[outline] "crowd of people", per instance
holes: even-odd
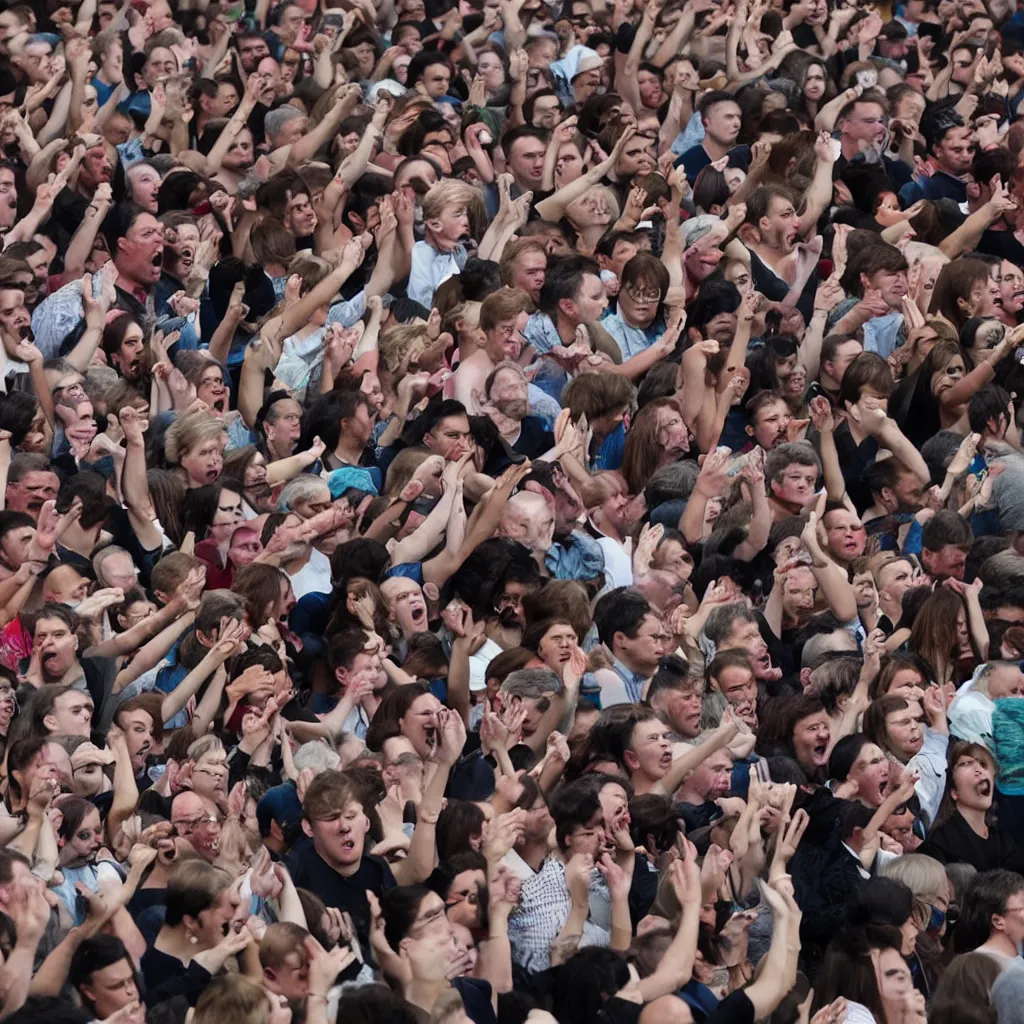
[[[1003,1024],[1024,1021],[1024,389],[1024,10],[997,0],[331,0],[30,0],[0,10],[0,1021],[23,1024]]]

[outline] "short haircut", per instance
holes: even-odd
[[[574,300],[579,293],[585,275],[600,276],[600,268],[598,263],[590,257],[575,254],[559,257],[549,257],[545,280],[539,298],[539,305],[542,310],[554,319],[560,301],[564,299]]]
[[[631,383],[624,377],[617,374],[592,374],[579,374],[563,390],[561,400],[563,407],[569,408],[574,422],[584,414],[591,423],[600,417],[608,415],[616,411],[629,408],[634,402],[636,393]]]
[[[921,540],[922,550],[937,551],[946,546],[951,545],[966,549],[973,543],[973,532],[967,520],[957,512],[945,508],[939,511],[924,524]]]
[[[789,466],[794,465],[813,467],[821,474],[821,462],[811,443],[804,441],[794,441],[781,444],[771,449],[765,460],[765,479],[769,485],[777,480]]]
[[[491,294],[481,303],[479,325],[484,332],[489,332],[497,328],[503,322],[516,319],[519,315],[528,311],[532,306],[529,296],[520,289],[505,287]]]
[[[601,641],[611,650],[615,633],[622,632],[629,638],[635,638],[646,616],[652,614],[653,610],[646,597],[637,590],[626,587],[619,587],[604,595],[597,602],[594,609],[594,620]]]

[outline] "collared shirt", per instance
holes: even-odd
[[[630,359],[646,350],[661,337],[665,329],[664,324],[659,321],[653,323],[646,329],[633,326],[627,323],[620,313],[617,311],[601,320],[601,324],[615,340],[624,361]]]
[[[921,806],[922,817],[929,828],[934,821],[945,789],[947,765],[948,736],[926,728],[923,747],[905,766],[906,771],[919,773],[919,779],[914,788]]]
[[[411,267],[407,291],[408,297],[429,309],[432,305],[434,292],[443,283],[451,277],[459,274],[467,262],[468,254],[464,246],[460,244],[456,245],[451,252],[444,253],[437,250],[426,241],[414,243],[411,260]]]
[[[547,857],[539,871],[523,878],[519,904],[509,917],[508,930],[513,962],[532,974],[550,968],[551,946],[563,927],[570,913],[572,902],[566,882],[564,865],[556,857]],[[608,932],[587,920],[579,946],[607,946],[610,939]]]
[[[992,715],[995,708],[994,702],[986,695],[975,689],[975,675],[960,687],[948,710],[948,718],[950,731],[957,739],[984,745],[989,749],[993,749],[992,730]]]

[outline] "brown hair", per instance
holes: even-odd
[[[631,493],[638,494],[642,492],[651,476],[659,466],[662,453],[657,437],[658,410],[667,408],[675,410],[682,419],[683,413],[681,403],[674,397],[656,398],[643,407],[635,417],[627,434],[621,470]]]

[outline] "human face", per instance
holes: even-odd
[[[618,298],[619,311],[630,325],[641,328],[648,328],[657,314],[662,297],[660,287],[642,282],[634,285],[624,285],[620,290]]]
[[[199,230],[194,224],[183,224],[175,229],[168,229],[165,235],[164,264],[169,273],[182,280],[189,274],[192,269],[196,252],[199,244]]]
[[[735,143],[740,130],[742,115],[739,105],[732,101],[723,101],[712,106],[705,116],[705,128],[707,136],[720,146],[732,147]]]
[[[948,578],[963,580],[965,572],[967,552],[961,548],[948,543],[937,551],[930,551],[926,549],[922,552],[922,559],[928,574],[938,580],[944,580]]]
[[[909,666],[899,670],[893,675],[887,693],[900,696],[909,701],[921,701],[928,684],[918,670]]]
[[[39,651],[43,676],[49,682],[55,682],[63,678],[76,662],[78,649],[78,639],[62,619],[44,617],[37,620],[33,636],[33,651]]]
[[[487,352],[496,363],[505,360],[516,361],[525,343],[522,333],[527,321],[527,314],[522,312],[512,319],[499,322],[491,331],[487,332]]]
[[[83,982],[80,987],[83,995],[92,1004],[91,1008],[98,1020],[105,1020],[130,1004],[140,999],[133,968],[126,957],[116,962],[93,972],[87,982]]]
[[[232,490],[224,489],[220,493],[210,526],[210,535],[220,545],[227,545],[236,527],[243,522],[242,499],[240,494]]]
[[[446,94],[450,84],[450,73],[446,64],[431,64],[424,70],[419,83],[426,95],[435,100]]]
[[[91,697],[86,693],[75,690],[60,695],[54,702],[51,714],[53,721],[53,732],[58,735],[82,736],[88,738],[90,734],[94,707]]]
[[[569,661],[578,642],[575,630],[569,625],[565,623],[556,623],[547,630],[541,639],[538,646],[538,653],[541,659],[551,668],[560,674],[563,668]]]
[[[871,275],[868,279],[870,286],[880,291],[883,300],[888,304],[891,309],[901,309],[903,298],[908,294],[907,271],[903,270],[895,272],[880,270]]]
[[[675,406],[664,406],[657,409],[656,416],[657,420],[656,437],[658,443],[662,450],[663,458],[675,460],[679,455],[689,451],[689,435],[681,415]]]
[[[755,621],[747,621],[737,617],[733,623],[729,636],[723,644],[723,649],[738,649],[745,650],[750,657],[756,678],[762,678],[771,667],[770,655],[766,644]]]
[[[534,303],[539,301],[540,290],[543,286],[546,274],[547,258],[546,253],[538,249],[528,249],[521,253],[513,266],[512,285],[525,291]]]
[[[53,570],[47,577],[44,593],[44,597],[48,601],[67,604],[72,607],[76,607],[88,594],[89,580],[70,565],[62,565]]]
[[[274,451],[281,455],[290,455],[292,452],[301,432],[302,407],[292,399],[282,399],[271,407],[272,422],[269,416],[264,425],[264,430],[268,445],[273,447]]]
[[[228,170],[237,173],[244,172],[253,166],[255,159],[253,138],[249,129],[242,128],[230,146],[221,164]],[[289,124],[296,123],[302,119],[294,119]]]
[[[909,969],[899,950],[890,948],[879,951],[872,951],[872,959],[875,965],[876,980],[880,996],[888,1018],[891,1012],[888,1007],[903,1007],[913,988],[913,980]]]
[[[809,770],[812,774],[824,767],[828,759],[831,736],[829,719],[825,710],[798,721],[794,727],[792,741],[797,760],[805,770]]]
[[[224,796],[227,790],[228,768],[226,757],[223,751],[217,749],[199,758],[191,767],[191,789],[197,794],[210,800],[216,800]]]
[[[141,208],[155,215],[158,211],[158,201],[157,197],[161,181],[159,173],[152,166],[142,165],[136,168],[131,168],[128,173],[128,177],[132,200]]]
[[[726,795],[731,788],[731,775],[734,761],[727,751],[719,751],[708,758],[698,767],[687,781],[687,789],[700,795],[707,801],[712,802]]]
[[[555,169],[555,182],[558,187],[563,187],[578,179],[583,173],[583,159],[576,145],[571,142],[566,142],[559,149]]]
[[[311,235],[315,231],[317,223],[317,217],[309,198],[308,194],[301,192],[295,195],[289,195],[285,217],[285,226],[297,237],[305,237]]]
[[[872,743],[867,743],[862,748],[849,772],[849,779],[858,785],[857,799],[870,807],[878,808],[883,800],[890,773],[890,763],[881,748]]]
[[[219,435],[201,441],[181,457],[180,464],[187,474],[189,487],[197,487],[213,483],[219,478],[223,469],[223,452],[226,442],[226,435]]]
[[[40,84],[45,82],[49,79],[51,72],[52,47],[46,42],[34,42],[25,46],[20,60],[20,64],[25,73],[33,84]]]
[[[826,85],[825,71],[822,65],[813,64],[808,67],[805,77],[803,88],[804,97],[809,101],[816,102],[820,100],[824,94]]]
[[[32,335],[30,315],[24,303],[24,291],[19,288],[2,288],[0,292],[0,329],[2,333],[4,345],[10,357],[15,359],[15,350],[21,340],[31,340]]]
[[[792,415],[787,404],[780,398],[761,407],[756,414],[756,419],[751,432],[757,444],[767,451],[787,440],[787,429],[792,419]],[[799,467],[805,472],[814,472],[813,467]]]
[[[467,416],[460,414],[443,418],[424,438],[425,445],[432,453],[441,455],[447,461],[457,461],[474,446]]]
[[[668,634],[659,618],[652,613],[648,613],[643,619],[635,637],[629,638],[623,633],[616,633],[614,638],[616,654],[630,667],[644,675],[653,675],[672,638]]]
[[[222,417],[227,410],[229,397],[223,371],[217,365],[212,365],[201,372],[197,389],[197,396],[208,405],[215,415]]]
[[[798,621],[804,619],[813,610],[816,591],[816,582],[809,568],[799,567],[789,571],[783,587],[783,608],[788,617]]]
[[[872,102],[856,103],[848,117],[841,122],[840,129],[842,136],[855,142],[873,146],[879,145],[884,139],[888,120],[881,106]]]
[[[175,798],[172,808],[172,823],[178,835],[187,840],[193,849],[202,859],[211,862],[215,860],[219,852],[219,842],[221,830],[219,820],[196,791],[183,793]],[[232,915],[228,914],[226,920],[221,920],[220,914],[212,911],[220,909],[216,906],[209,911],[217,921],[209,921],[211,938],[214,928],[225,927]],[[227,933],[223,931],[221,935],[213,940],[214,944]],[[204,920],[201,913],[200,921]]]
[[[755,729],[757,725],[757,699],[758,693],[756,680],[753,672],[748,668],[737,665],[729,665],[721,670],[716,681],[719,690],[740,719]]]
[[[922,723],[923,714],[920,703],[909,701],[909,706],[902,710],[889,713],[886,717],[886,731],[887,741],[893,754],[905,763],[922,749],[924,738],[924,731]]]
[[[641,101],[644,107],[651,110],[657,110],[664,100],[661,82],[658,76],[648,70],[641,70],[638,75],[638,84]]]
[[[828,376],[837,388],[850,364],[863,350],[861,343],[855,340],[851,340],[838,346],[835,352],[834,358],[823,366]]]
[[[125,734],[129,751],[136,774],[144,768],[147,757],[155,745],[153,733],[153,721],[149,713],[141,709],[131,710],[118,716],[118,721]]]
[[[172,51],[159,45],[152,50],[144,66],[142,74],[147,88],[151,90],[160,82],[165,80],[176,74],[178,69],[176,59]]]
[[[537,190],[541,184],[546,146],[542,140],[529,137],[524,137],[514,142],[508,155],[508,166],[518,186],[525,190]]]
[[[838,509],[828,513],[825,517],[825,524],[828,551],[841,562],[848,563],[862,555],[866,544],[866,531],[860,519],[845,509]]]
[[[999,303],[1003,313],[1014,319],[1018,313],[1024,308],[1024,273],[1015,265],[1005,259],[1001,265],[1000,288],[1000,298]]]
[[[385,581],[381,590],[388,603],[390,613],[396,621],[404,637],[408,638],[427,629],[427,606],[420,585],[411,579],[398,577]]]
[[[608,302],[603,286],[599,277],[590,273],[584,274],[578,294],[572,304],[575,308],[575,323],[589,322],[599,320],[607,306]]]
[[[511,370],[501,370],[495,376],[491,387],[490,400],[502,415],[521,422],[529,412],[528,389],[527,381],[521,374]]]
[[[111,360],[116,368],[127,381],[138,381],[142,374],[142,358],[145,348],[144,333],[141,327],[133,321],[127,326],[120,348],[112,355]]]
[[[425,760],[431,756],[439,739],[438,712],[441,706],[437,698],[430,694],[424,694],[415,699],[406,713],[400,720],[399,724],[402,734],[411,742],[416,753]]]
[[[262,37],[254,37],[243,40],[239,45],[239,53],[243,69],[249,74],[255,72],[261,60],[270,56],[268,44]]]
[[[652,145],[649,140],[636,134],[625,145],[615,166],[616,173],[622,178],[627,178],[649,174],[656,166],[655,159],[652,152]]]
[[[627,752],[627,764],[633,775],[639,774],[651,780],[660,780],[668,773],[672,763],[672,746],[670,730],[656,716],[635,725]]]
[[[533,113],[533,125],[550,131],[558,124],[561,111],[561,105],[557,96],[550,96],[546,95],[535,99]]]
[[[750,272],[743,263],[736,261],[730,263],[726,268],[724,272],[725,278],[733,283],[737,287],[742,297],[753,291],[753,287],[752,278]]]
[[[758,226],[763,244],[769,248],[777,250],[784,254],[792,252],[799,237],[799,217],[792,202],[780,196],[774,196],[770,201],[767,214],[760,219]]]
[[[985,760],[977,758],[969,754],[964,754],[957,758],[952,770],[952,796],[958,807],[985,812],[991,808],[994,794],[994,773],[989,763]]]
[[[946,133],[942,141],[934,147],[934,154],[937,162],[942,169],[953,175],[959,175],[967,173],[971,167],[976,146],[973,140],[973,130],[969,127],[955,127]]]
[[[7,509],[24,512],[37,520],[43,504],[47,501],[56,499],[59,486],[59,480],[55,473],[45,470],[26,473],[19,482],[7,484]]]
[[[140,288],[147,289],[156,284],[160,276],[163,260],[164,236],[163,228],[159,221],[150,213],[142,213],[133,223],[126,236],[118,239],[115,261],[121,274],[127,278]]]
[[[126,590],[137,583],[137,572],[128,553],[117,553],[106,556],[100,564],[100,582],[106,587],[117,587]]]
[[[63,841],[59,856],[61,865],[68,867],[79,867],[93,862],[96,854],[102,844],[103,829],[97,809],[88,812],[72,835]]]
[[[652,564],[653,568],[667,571],[673,573],[681,582],[689,579],[693,570],[693,560],[678,541],[669,539],[662,542],[655,554]]]
[[[439,216],[430,220],[427,225],[435,240],[448,249],[452,248],[463,239],[469,237],[470,229],[468,213],[466,206],[446,205],[442,210]]]

